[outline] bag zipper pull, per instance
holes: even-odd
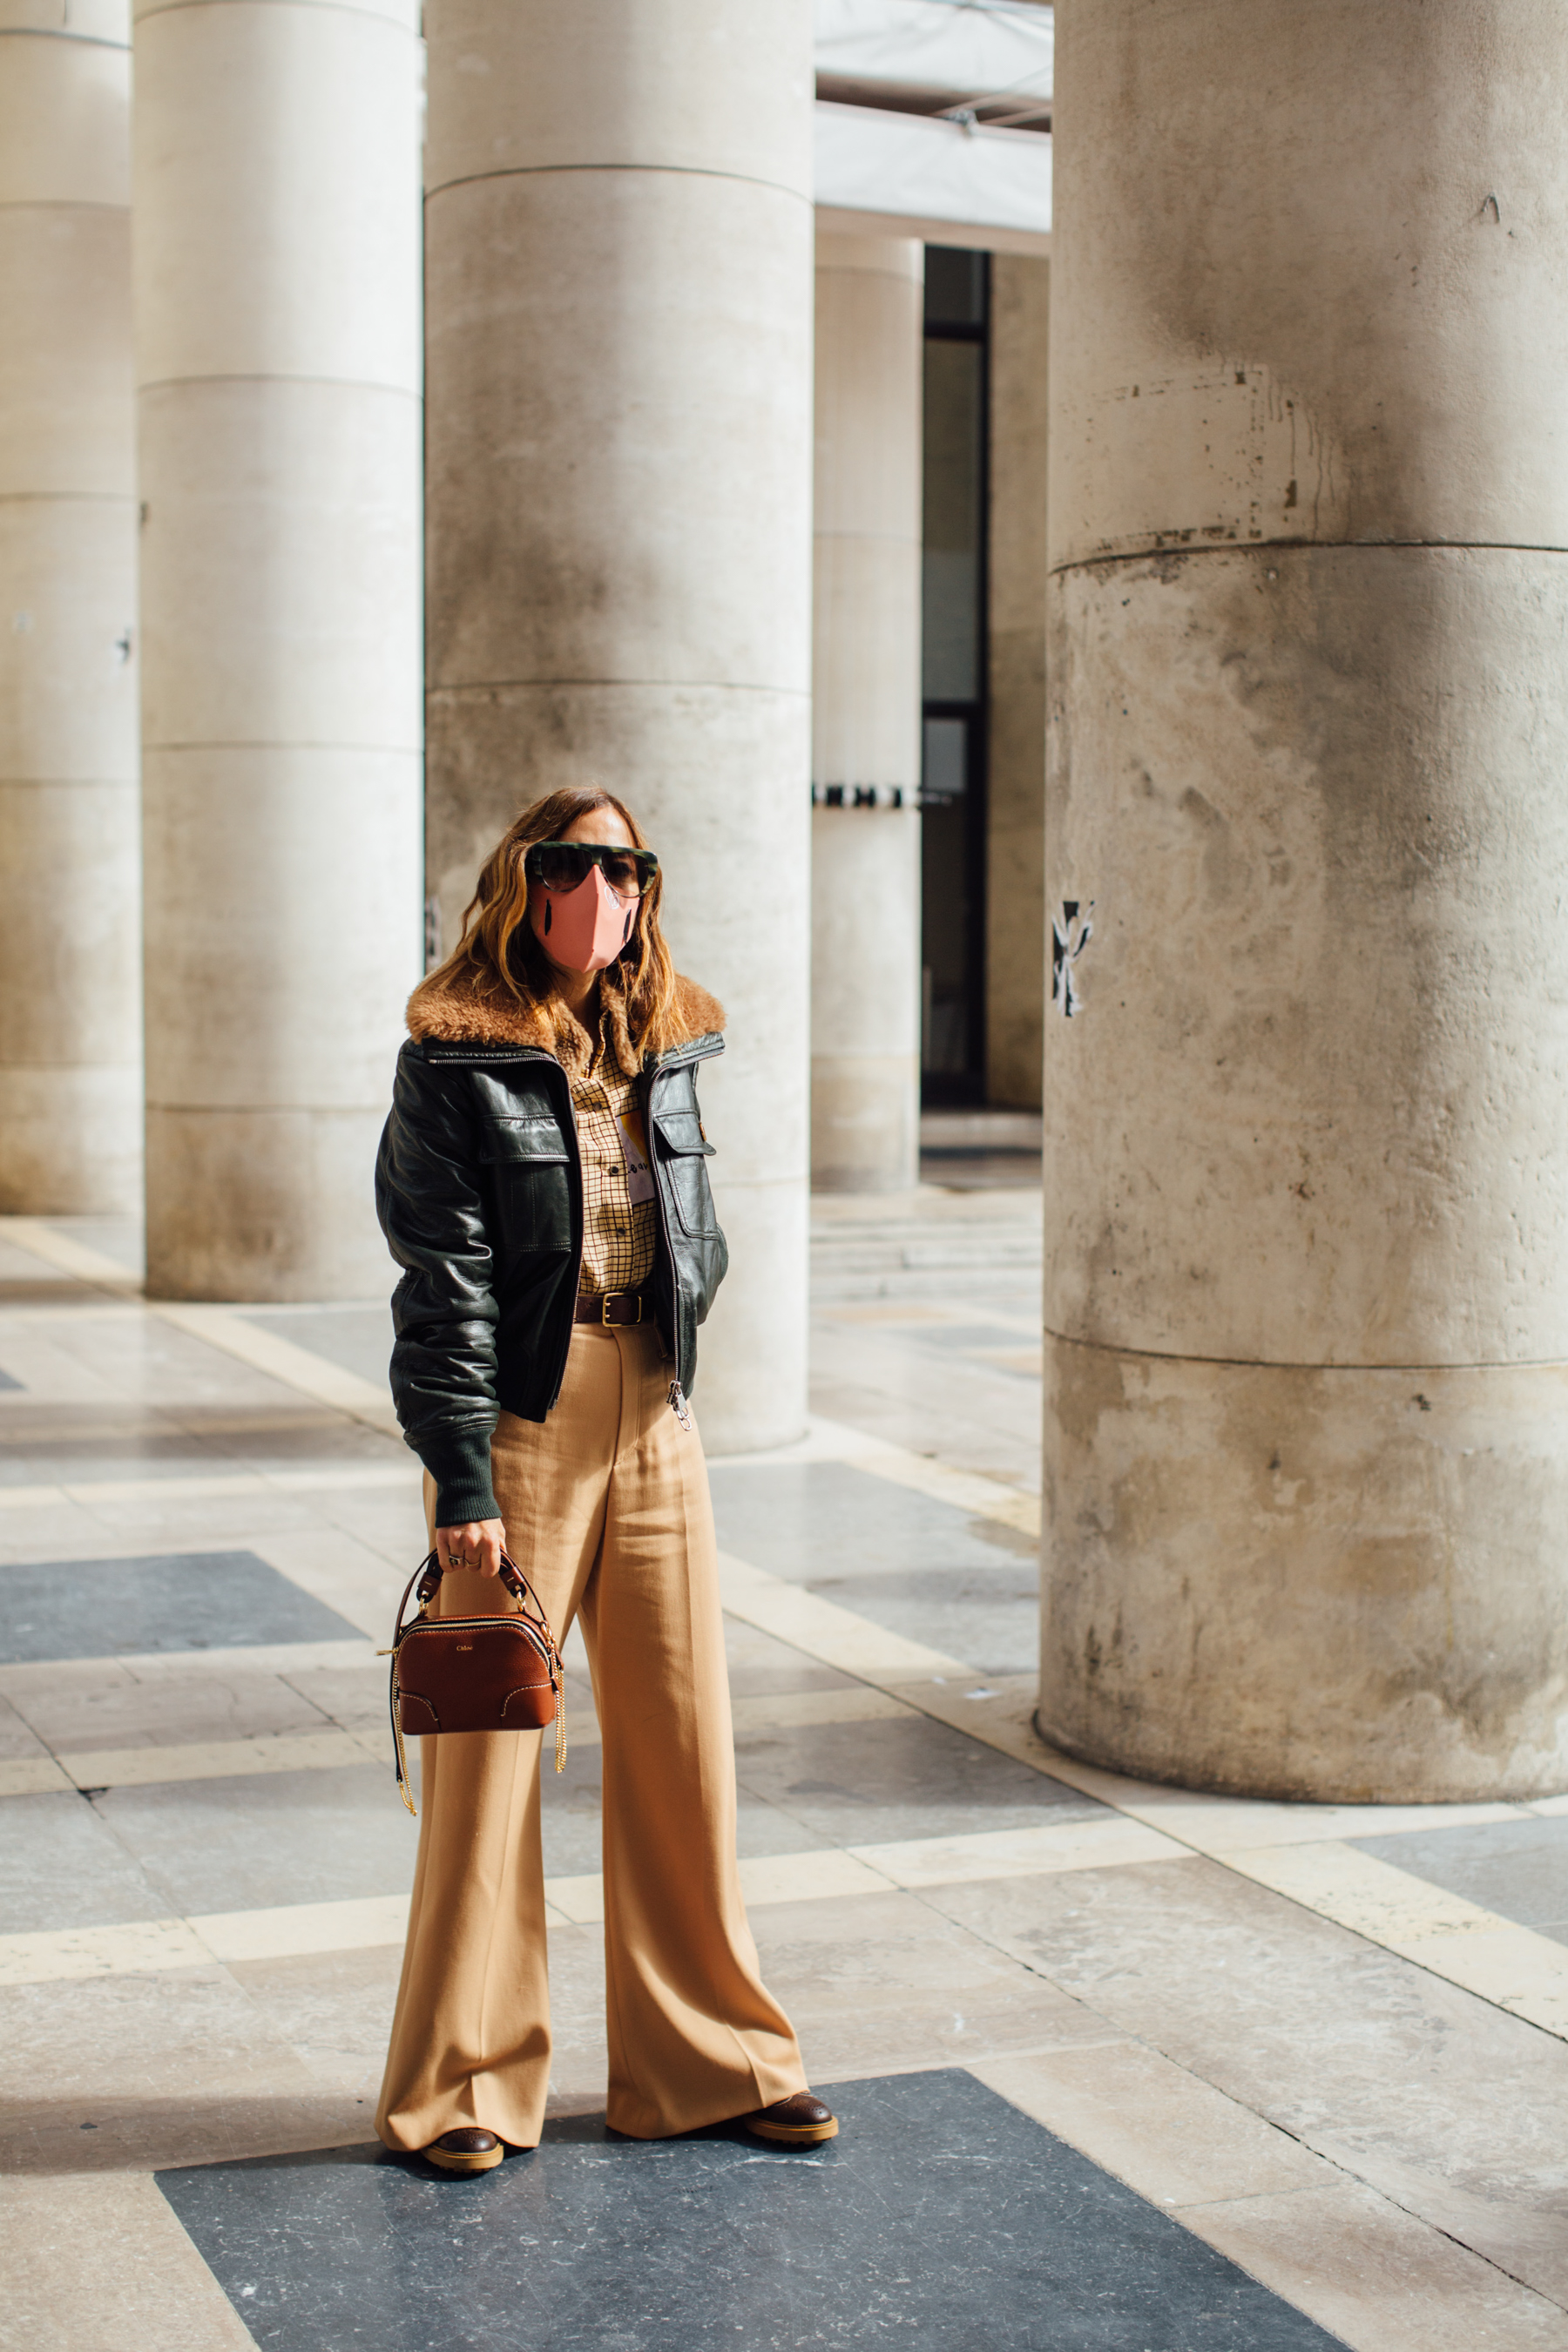
[[[693,1425],[689,1407],[680,1382],[678,1381],[671,1382],[668,1392],[669,1404],[683,1430],[689,1432]]]

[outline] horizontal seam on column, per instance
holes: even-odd
[[[426,683],[426,697],[508,690],[521,688],[658,688],[677,691],[697,688],[709,691],[776,695],[784,698],[810,700],[813,689],[749,681],[727,681],[696,678],[616,677],[574,677],[553,675],[464,682],[460,684]]]
[[[0,490],[0,503],[58,503],[62,501],[121,505],[134,508],[136,497],[134,490],[125,492],[67,490]]]
[[[1253,1370],[1276,1370],[1313,1372],[1383,1372],[1405,1374],[1428,1371],[1549,1369],[1568,1367],[1568,1357],[1540,1359],[1468,1360],[1447,1361],[1423,1360],[1369,1363],[1342,1363],[1210,1355],[1192,1351],[1161,1350],[1079,1339],[1051,1330],[1044,1326],[1044,1337],[1067,1345],[1105,1353],[1131,1356],[1154,1362],[1190,1362]]]
[[[47,197],[0,199],[0,212],[21,211],[37,211],[100,212],[129,215],[132,206],[128,194],[123,200],[94,199],[57,196]]]
[[[117,790],[134,791],[140,780],[134,772],[122,777],[91,775],[54,778],[48,777],[0,775],[0,790]]]
[[[96,46],[107,47],[129,56],[132,43],[111,40],[106,37],[80,34],[63,29],[23,26],[0,27],[0,37],[23,37],[67,41],[81,46]]]
[[[387,1108],[387,1097],[361,1103],[346,1102],[203,1102],[164,1101],[147,1092],[144,1101],[148,1111],[206,1116],[249,1117],[300,1114],[385,1118]],[[75,1065],[49,1065],[38,1066],[71,1067]]]
[[[281,371],[275,373],[257,371],[190,375],[139,381],[136,386],[137,394],[166,388],[221,383],[298,383],[381,394],[422,404],[423,390],[364,380],[299,374]],[[222,0],[222,5],[234,5],[234,0]],[[277,5],[277,0],[267,0],[267,5]]]
[[[313,13],[346,13],[379,24],[416,41],[420,36],[412,28],[396,21],[384,10],[353,5],[352,0],[267,0],[268,5],[292,5]],[[184,12],[198,5],[236,5],[236,0],[159,0],[161,4],[136,8],[133,0],[132,14],[133,26],[161,15]]]
[[[1106,565],[1179,557],[1221,555],[1243,552],[1257,554],[1303,550],[1373,551],[1383,550],[1568,553],[1568,544],[1502,541],[1475,541],[1437,539],[1388,539],[1331,541],[1307,539],[1226,541],[1190,546],[1165,546],[1078,558],[1047,568],[1052,576],[1080,569],[1096,569]]]
[[[417,758],[423,755],[424,746],[421,741],[400,744],[351,741],[321,741],[310,739],[215,739],[195,740],[143,739],[142,753],[166,751],[317,751],[370,752]]]
[[[756,175],[689,165],[633,163],[583,163],[513,166],[463,175],[426,188],[425,204],[449,190],[507,178],[544,176],[552,173],[634,173],[686,178],[702,178],[764,188],[797,202],[815,212],[815,196]],[[186,5],[196,5],[196,0],[186,0]]]

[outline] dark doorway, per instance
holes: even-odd
[[[922,1099],[932,1106],[979,1103],[984,1097],[984,860],[989,256],[966,249],[927,247],[925,259],[922,625]]]

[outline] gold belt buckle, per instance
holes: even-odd
[[[602,1294],[601,1318],[602,1328],[614,1328],[610,1312],[610,1306],[612,1299],[635,1297],[637,1312],[634,1321],[634,1325],[640,1325],[643,1318],[643,1300],[640,1292],[637,1294],[615,1293]]]

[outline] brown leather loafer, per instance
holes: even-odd
[[[426,2159],[443,2170],[458,2174],[475,2174],[489,2170],[501,2162],[506,2150],[496,2134],[480,2127],[458,2127],[446,2133],[422,2151]]]
[[[838,2124],[831,2110],[809,2091],[801,2091],[740,2119],[751,2133],[767,2141],[786,2146],[811,2146],[828,2140],[838,2134]]]

